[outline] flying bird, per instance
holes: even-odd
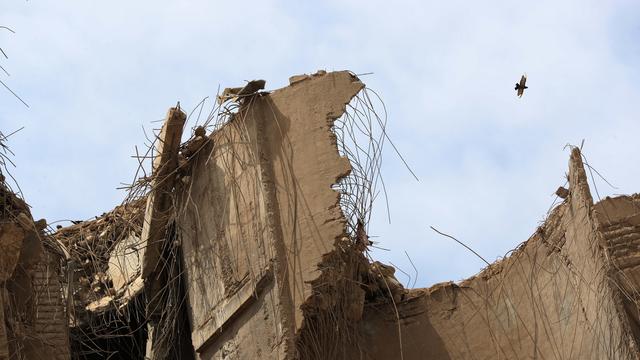
[[[528,88],[526,85],[527,75],[526,77],[526,74],[521,76],[520,82],[515,84],[515,90],[517,91],[517,95],[518,97],[522,97],[524,90]]]

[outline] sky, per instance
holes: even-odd
[[[535,232],[553,202],[555,188],[564,184],[569,152],[564,146],[584,142],[584,156],[615,188],[596,178],[599,197],[640,191],[638,104],[640,100],[640,2],[634,1],[385,1],[327,1],[316,3],[296,1],[129,1],[87,2],[43,0],[0,2],[0,25],[8,26],[16,33],[0,30],[0,45],[8,57],[0,63],[11,75],[0,74],[0,79],[29,104],[28,108],[0,87],[0,131],[6,134],[23,127],[9,142],[17,166],[11,170],[35,216],[49,221],[87,219],[114,208],[126,195],[116,187],[131,181],[138,163],[130,157],[145,141],[143,129],[157,128],[167,109],[179,101],[184,109],[193,109],[203,98],[215,95],[219,88],[241,86],[245,80],[266,79],[268,90],[286,86],[290,75],[326,70],[348,70],[365,74],[360,79],[383,98],[388,114],[388,134],[420,180],[416,182],[393,151],[385,151],[382,171],[389,199],[389,222],[385,201],[376,202],[369,231],[377,246],[371,257],[398,266],[397,276],[405,285],[423,287],[439,282],[465,279],[483,268],[484,263],[457,243],[430,230],[430,225],[461,240],[491,262],[502,257]],[[516,98],[513,86],[525,72],[530,86],[522,98]]]

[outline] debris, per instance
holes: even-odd
[[[566,199],[569,195],[569,190],[561,186],[556,190],[555,194],[559,197],[563,199]]]
[[[93,302],[86,306],[86,311],[96,312],[107,309],[111,304],[113,300],[113,296],[105,296],[96,301]]]
[[[266,82],[265,80],[254,80],[248,82],[244,87],[232,88],[225,88],[222,94],[218,96],[218,104],[221,104],[229,100],[233,101],[237,101],[243,97],[255,94],[257,91],[264,89]]]
[[[13,274],[19,259],[23,241],[25,234],[21,227],[19,227],[12,223],[0,224],[0,247],[2,250],[0,257],[0,283],[1,283],[9,279]]]
[[[172,203],[169,194],[174,185],[174,172],[178,164],[178,150],[184,124],[186,120],[186,114],[177,107],[169,110],[157,141],[157,155],[153,162],[153,170],[152,191],[147,197],[147,203],[144,223],[141,236],[142,245],[145,250],[142,255],[143,260],[142,277],[148,279],[157,268],[166,226],[171,214]]]
[[[383,294],[387,293],[393,298],[394,302],[400,302],[405,294],[405,290],[401,283],[395,278],[395,268],[376,261],[371,264],[371,271],[372,277],[376,280],[377,290]]]
[[[205,137],[206,133],[206,131],[204,127],[202,126],[198,126],[194,131],[195,136],[198,137]]]
[[[140,270],[141,268],[141,259],[143,251],[140,249],[141,243],[139,236],[130,233],[128,236],[116,243],[111,252],[110,251],[108,270],[108,278],[112,281],[114,290],[118,292],[141,276]]]
[[[0,257],[0,281],[2,288],[0,295],[0,359],[19,358],[32,359],[46,353],[48,358],[58,360],[69,359],[68,333],[65,305],[63,301],[63,289],[60,285],[61,263],[64,257],[63,253],[56,242],[46,236],[43,230],[47,222],[43,220],[34,222],[30,214],[28,205],[0,181],[0,246],[2,250]]]
[[[317,72],[311,75],[303,74],[298,75],[294,75],[289,78],[289,84],[292,85],[296,84],[309,79],[326,75],[328,73],[324,70],[318,70]]]
[[[187,142],[180,146],[180,154],[182,159],[183,157],[185,161],[181,164],[178,165],[181,167],[183,167],[187,160],[199,151],[203,147],[206,142],[210,141],[210,138],[206,137],[204,133],[204,128],[200,127],[196,129],[194,138],[187,141]]]
[[[290,77],[289,80],[289,84],[292,85],[301,82],[305,80],[310,79],[310,76],[306,74],[302,74],[300,75],[295,75]]]
[[[34,223],[37,231],[43,231],[47,226],[47,224],[46,219],[40,219]]]

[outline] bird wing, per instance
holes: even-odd
[[[518,97],[522,97],[525,87],[527,78],[525,73],[525,75],[522,75],[517,91],[517,95]]]

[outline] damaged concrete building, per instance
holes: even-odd
[[[639,285],[640,277],[640,196],[622,196],[593,203],[579,149],[573,149],[569,163],[569,189],[541,227],[511,254],[468,280],[435,285],[426,289],[404,289],[394,277],[394,268],[371,260],[366,254],[370,243],[366,231],[378,158],[376,140],[368,136],[373,153],[364,159],[349,141],[356,141],[351,129],[379,121],[365,85],[351,72],[320,73],[292,77],[287,88],[261,93],[264,83],[255,82],[223,93],[219,111],[181,143],[186,116],[178,107],[170,109],[156,141],[152,175],[141,177],[124,203],[106,214],[56,231],[46,231],[44,221],[32,221],[28,206],[3,184],[0,235],[2,245],[3,321],[0,328],[0,359],[546,359],[637,359],[640,338]]]
[[[0,314],[0,359],[39,359],[44,353],[48,359],[68,359],[70,355],[67,317],[66,310],[63,266],[70,257],[55,239],[45,234],[46,221],[33,221],[28,205],[21,199],[6,185],[4,177],[0,172],[0,245],[2,250],[0,254],[0,281],[2,285],[0,293],[0,303],[2,307]]]

